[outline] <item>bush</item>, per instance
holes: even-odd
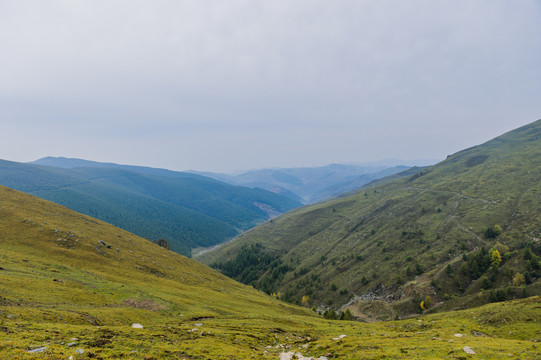
[[[514,277],[512,282],[513,286],[517,286],[517,287],[525,283],[526,281],[524,275],[520,274],[521,273],[516,273]]]
[[[340,320],[353,320],[353,316],[349,309],[346,309],[346,311],[341,313],[340,318]]]
[[[490,227],[485,230],[485,237],[488,239],[493,239],[500,235],[500,234],[502,231],[502,230],[501,226],[497,225],[493,226],[495,227]]]

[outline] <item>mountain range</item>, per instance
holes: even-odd
[[[291,198],[304,204],[311,204],[333,198],[345,193],[356,189],[370,182],[405,170],[413,166],[425,166],[437,162],[430,160],[405,161],[397,160],[388,160],[364,164],[332,164],[320,167],[311,167],[264,169],[252,170],[235,175],[206,172],[198,174],[210,177],[236,185],[262,188]]]
[[[235,240],[201,256],[197,260],[211,265],[229,276],[270,293],[279,293],[282,299],[297,303],[307,295],[319,309],[347,307],[370,319],[390,319],[407,317],[422,310],[438,311],[471,306],[541,293],[541,139],[541,119],[482,144],[459,152],[433,166],[370,184],[349,196],[315,205],[299,208],[246,232]]]
[[[78,159],[52,158],[48,157],[29,164],[0,160],[0,184],[50,200],[82,213],[95,217],[152,240],[165,239],[174,251],[187,255],[191,255],[191,248],[206,247],[221,243],[254,226],[302,204],[286,197],[261,189],[254,189],[232,185],[199,175],[153,168],[92,162]]]

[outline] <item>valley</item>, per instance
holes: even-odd
[[[173,251],[190,256],[192,247],[211,246],[230,239],[242,232],[270,218],[270,214],[281,214],[302,204],[268,191],[231,185],[198,175],[153,168],[92,162],[78,159],[46,158],[31,164],[26,164],[0,160],[0,184],[41,197],[102,220],[151,240],[166,239]]]
[[[84,1],[0,0],[0,307],[0,360],[459,360],[504,359],[541,360],[541,65],[541,1],[402,0],[374,1],[128,1]]]
[[[270,294],[276,293],[283,300],[299,304],[305,299],[307,304],[323,311],[349,308],[367,320],[390,320],[409,317],[414,314],[467,308],[492,302],[515,299],[540,294],[541,258],[541,208],[541,121],[537,121],[478,146],[458,152],[439,164],[387,181],[375,182],[346,197],[297,209],[247,232],[233,241],[196,258],[236,279]],[[430,304],[421,308],[420,303],[428,299]]]
[[[0,354],[7,359],[125,358],[134,359],[292,359],[294,354],[321,359],[387,358],[465,358],[472,352],[487,358],[536,358],[539,354],[541,311],[539,297],[494,304],[470,310],[431,315],[400,321],[372,323],[326,320],[309,309],[288,304],[227,278],[216,271],[113,226],[41,199],[0,186]]]
[[[174,228],[192,242],[184,243],[196,255],[196,261],[179,254],[179,243],[163,241],[159,245],[107,223],[31,195],[0,186],[0,354],[8,358],[248,359],[467,358],[474,357],[532,359],[539,356],[538,342],[541,341],[541,120],[449,157],[432,167],[411,168],[374,180],[362,187],[322,203],[287,210],[296,203],[260,189],[239,188],[197,175],[74,159],[48,158],[47,165],[0,162],[0,181],[100,214],[112,223],[119,221],[102,214],[121,214],[154,229],[154,237],[165,232],[169,224],[206,215],[201,227]],[[204,240],[204,231],[216,237],[219,228],[212,221],[235,224],[234,231],[247,230],[235,239]]]

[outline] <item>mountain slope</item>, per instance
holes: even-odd
[[[133,359],[266,359],[291,358],[292,352],[323,358],[355,359],[362,353],[364,358],[441,358],[453,353],[462,355],[464,346],[473,347],[480,356],[495,359],[513,357],[534,358],[538,351],[534,342],[540,341],[537,324],[541,321],[540,298],[534,298],[476,309],[472,311],[441,314],[402,322],[371,324],[324,320],[308,310],[282,303],[251,288],[237,283],[198,263],[110,225],[41,199],[0,186],[0,352],[5,359],[128,358]],[[472,337],[480,331],[489,336]],[[453,335],[459,332],[465,334],[461,339]],[[436,336],[443,341],[433,341]]]
[[[69,207],[75,210],[101,219],[150,239],[164,238],[170,242],[173,250],[188,255],[193,247],[209,246],[228,240],[240,232],[266,220],[271,216],[284,212],[300,204],[289,199],[261,189],[252,189],[234,186],[193,174],[179,173],[166,170],[125,166],[120,165],[111,167],[107,164],[96,167],[64,168],[16,163],[0,160],[0,184],[33,194]]]
[[[404,316],[419,311],[419,303],[428,296],[441,308],[459,307],[540,293],[541,211],[541,121],[537,121],[478,146],[456,153],[440,163],[408,177],[369,187],[352,196],[326,203],[299,209],[249,231],[234,241],[201,256],[199,260],[221,269],[227,274],[270,292],[280,291],[284,299],[296,302],[304,295],[309,295],[318,305],[338,307],[364,299],[394,300],[394,307],[386,312],[395,316]],[[270,270],[259,268],[248,261],[254,253],[270,256]],[[257,248],[249,244],[261,244]]]

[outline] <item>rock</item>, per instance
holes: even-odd
[[[74,342],[71,342],[67,344],[68,347],[72,347],[76,345],[78,343]]]
[[[77,348],[76,353],[81,355],[84,354],[85,351],[82,349],[78,349]]]
[[[75,337],[70,339],[72,341],[77,341],[80,339]]]
[[[476,354],[474,350],[470,347],[468,346],[464,346],[463,349],[464,352],[468,354]]]
[[[458,333],[454,334],[455,337],[459,337],[459,338],[463,337],[463,334]]]
[[[132,329],[133,328],[143,329],[143,325],[142,325],[138,323],[133,323],[132,325]]]
[[[304,356],[300,353],[288,352],[286,353],[281,353],[279,356],[279,360],[290,360],[294,359],[303,360],[328,360],[328,358],[324,356],[318,357],[320,358],[306,357]]]
[[[35,349],[29,350],[26,351],[29,353],[41,353],[47,350],[47,347],[40,347]]]
[[[203,326],[203,323],[195,323],[194,326]]]
[[[332,339],[334,340],[338,340],[342,339],[346,337],[346,335],[341,335],[335,338]]]

